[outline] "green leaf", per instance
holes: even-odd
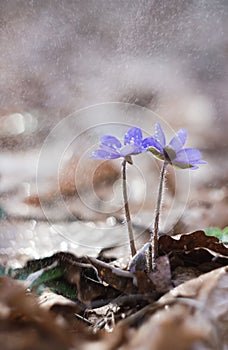
[[[77,297],[77,291],[76,286],[73,286],[63,279],[59,280],[52,281],[48,283],[47,284],[50,290],[55,293],[61,295],[72,300],[75,300]]]
[[[9,274],[6,273],[6,268],[4,266],[0,266],[0,276],[4,276]]]
[[[223,229],[221,229],[217,227],[210,227],[205,229],[205,231],[206,235],[210,236],[214,236],[218,238],[221,242],[226,243],[228,243],[228,226]]]
[[[164,160],[164,158],[161,154],[156,148],[151,146],[151,147],[146,148],[149,150],[147,151],[149,151],[156,157],[161,160]]]
[[[37,271],[27,277],[27,281],[31,281],[30,289],[31,289],[47,283],[61,277],[64,275],[64,269],[60,268],[62,267],[54,266],[56,267],[47,268]]]
[[[11,277],[14,271],[12,268],[8,268],[4,266],[0,265],[0,276],[7,276]]]

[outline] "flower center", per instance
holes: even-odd
[[[172,163],[172,162],[176,157],[176,153],[170,146],[166,146],[164,149],[164,153],[165,159],[167,162]]]

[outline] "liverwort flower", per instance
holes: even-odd
[[[142,131],[141,129],[136,127],[132,127],[125,133],[124,138],[124,144],[122,145],[120,141],[114,136],[108,135],[102,136],[100,144],[100,148],[92,153],[92,158],[101,159],[114,159],[122,157],[130,161],[129,157],[146,151],[146,148],[143,146]]]
[[[197,169],[199,164],[205,164],[206,162],[201,159],[202,157],[200,151],[194,148],[183,148],[187,138],[187,131],[184,129],[180,129],[167,145],[165,135],[159,123],[155,123],[155,134],[153,137],[149,137],[143,140],[143,146],[149,150],[153,155],[159,159],[163,160],[168,163],[179,168],[184,169],[188,168],[193,170]]]
[[[183,148],[187,138],[187,131],[183,129],[180,129],[167,145],[165,135],[159,123],[155,123],[155,132],[154,136],[147,138],[143,140],[143,146],[149,151],[157,158],[163,160],[163,165],[161,169],[160,178],[157,201],[155,211],[154,226],[151,232],[151,248],[148,253],[148,263],[149,269],[155,270],[156,266],[156,259],[158,256],[158,242],[159,222],[165,177],[168,164],[175,166],[182,169],[197,169],[199,164],[205,164],[206,162],[202,160],[201,154],[199,150],[192,148]]]
[[[123,193],[126,220],[128,228],[128,232],[132,257],[136,254],[136,250],[134,241],[133,232],[130,213],[128,201],[127,189],[126,174],[126,167],[127,163],[132,164],[131,156],[139,154],[148,150],[143,146],[142,131],[141,129],[136,127],[132,127],[125,133],[124,138],[124,144],[122,145],[120,141],[114,136],[108,135],[102,136],[100,144],[99,149],[93,152],[91,158],[102,159],[110,159],[123,158],[122,167]]]

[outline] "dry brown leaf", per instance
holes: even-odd
[[[26,293],[25,288],[22,283],[11,279],[7,277],[0,277],[0,302],[1,306],[0,319],[0,344],[4,344],[4,350],[10,350],[14,349],[21,350],[28,350],[32,349],[39,350],[47,350],[51,349],[62,350],[66,350],[74,344],[75,340],[72,334],[66,333],[66,324],[63,322],[59,322],[60,320],[51,313],[41,309],[39,306],[37,297],[30,293]]]
[[[208,250],[201,248],[188,252],[173,252],[169,254],[172,271],[173,276],[176,269],[180,267],[186,268],[186,274],[189,267],[192,267],[195,271],[196,275],[192,277],[196,277],[200,274],[208,272],[221,267],[226,266],[228,262],[228,258],[224,257],[216,256]]]
[[[114,288],[118,290],[127,294],[136,294],[138,290],[137,286],[132,282],[134,282],[133,280],[134,276],[131,272],[122,270],[111,265],[94,258],[88,257],[90,258],[88,258],[92,265],[95,266],[101,279],[108,284]]]
[[[198,269],[194,267],[179,266],[178,265],[172,273],[172,280],[173,284],[175,287],[179,285],[195,278],[196,278],[202,274]]]
[[[207,236],[201,229],[200,231],[196,231],[192,233],[183,234],[179,237],[173,236],[173,237],[166,235],[160,237],[159,242],[159,249],[161,253],[169,253],[173,251],[178,251],[187,252],[191,251],[195,249],[202,248],[210,250],[210,251],[222,256],[228,257],[228,248],[218,240],[218,238],[211,236]]]
[[[169,260],[167,256],[161,256],[156,260],[157,264],[157,268],[155,272],[147,273],[145,263],[144,266],[136,262],[135,266],[139,268],[134,270],[134,272],[127,271],[123,270],[94,258],[88,258],[91,263],[97,268],[100,278],[111,286],[118,290],[127,294],[145,293],[152,293],[160,295],[170,290],[171,286],[171,274]],[[144,260],[139,258],[140,262]],[[134,263],[135,262],[135,258],[133,258]]]
[[[144,293],[150,293],[151,291],[155,291],[162,294],[168,291],[172,286],[171,279],[171,275],[170,264],[168,256],[161,256],[156,259],[156,270],[154,271],[148,272],[150,264],[148,260],[149,255],[148,254],[149,250],[147,250],[151,248],[151,243],[146,243],[137,253],[131,260],[129,266],[129,270],[134,273],[136,282],[139,292]]]
[[[64,278],[73,286],[75,286],[75,291],[77,291],[77,297],[80,302],[84,303],[90,302],[97,299],[112,298],[116,296],[116,291],[112,288],[108,286],[104,286],[98,279],[96,269],[92,265],[88,264],[89,259],[85,257],[78,257],[70,253],[64,252],[59,252],[52,255],[52,256],[36,260],[32,260],[28,261],[26,266],[31,270],[36,271],[47,266],[50,266],[55,263],[57,267],[61,267],[64,271]]]
[[[92,159],[88,162],[84,162],[82,167],[78,168],[78,160],[72,157],[64,167],[60,173],[59,186],[60,184],[60,190],[63,195],[71,195],[77,193],[77,188],[84,191],[88,189],[88,187],[92,185],[92,188],[106,184],[111,184],[118,179],[120,175],[120,171],[116,168],[113,162],[108,161],[100,162],[102,161]]]
[[[151,311],[154,313],[133,336],[126,345],[120,349],[129,349],[162,350],[166,349],[185,350],[195,349],[200,350],[223,350],[227,349],[228,343],[228,306],[227,302],[228,288],[228,267],[215,270],[183,284],[174,289],[162,297],[157,303],[157,310],[154,304],[147,306],[144,311],[145,311],[143,318]],[[158,308],[163,308],[159,312]]]
[[[151,272],[147,275],[153,283],[156,291],[162,294],[168,291],[172,288],[171,277],[170,263],[167,255],[159,257],[156,260],[156,270],[155,272]]]
[[[82,312],[85,308],[85,306],[79,302],[74,302],[68,299],[61,295],[59,295],[48,290],[46,291],[44,291],[40,297],[38,299],[40,307],[45,310],[50,310],[57,305],[62,306],[66,306],[71,308],[72,309],[72,313],[78,313]]]
[[[99,186],[109,185],[113,183],[119,178],[120,174],[119,170],[115,166],[112,162],[108,161],[102,162],[95,160],[90,160],[90,162],[85,163],[83,167],[83,173],[76,176],[78,169],[78,159],[73,158],[68,161],[60,171],[59,178],[55,179],[50,178],[50,186],[48,190],[42,194],[39,193],[39,195],[35,194],[29,196],[24,199],[25,203],[30,205],[39,206],[41,202],[46,204],[54,202],[52,201],[61,194],[61,196],[71,196],[77,194],[77,189],[80,188],[80,191],[88,191],[89,188],[93,189]]]
[[[77,300],[73,302],[66,298],[61,295],[56,294],[50,291],[44,291],[39,298],[39,304],[42,309],[48,310],[57,315],[62,317],[68,324],[68,328],[75,332],[79,332],[88,333],[88,326],[89,322],[85,318],[81,316],[85,310],[85,306]]]

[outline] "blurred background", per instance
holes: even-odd
[[[30,256],[39,257],[57,250],[69,250],[79,253],[96,254],[100,248],[121,242],[125,229],[118,223],[123,219],[120,208],[121,194],[116,189],[120,179],[120,163],[105,163],[99,170],[100,162],[88,164],[86,152],[93,149],[99,140],[101,131],[123,135],[128,125],[138,125],[151,135],[155,120],[160,121],[170,134],[182,127],[189,131],[188,146],[199,148],[208,164],[197,173],[173,175],[171,170],[167,182],[167,199],[163,211],[174,209],[162,227],[163,232],[179,233],[210,226],[228,226],[227,214],[228,198],[227,186],[228,114],[228,51],[227,0],[206,1],[100,0],[0,1],[0,142],[1,146],[0,161],[1,225],[0,253],[6,260],[13,256]],[[131,192],[131,202],[136,231],[142,232],[150,223],[156,196],[156,187],[145,201],[143,180],[156,182],[160,165],[145,160],[143,176],[137,176],[142,166],[137,163],[128,173],[134,188]],[[120,110],[116,110],[111,102],[119,102]],[[181,209],[173,219],[173,214],[179,205]],[[101,129],[100,123],[113,127]],[[181,183],[178,194],[175,183]],[[37,172],[38,176],[38,194],[36,188]],[[110,198],[115,202],[110,208]],[[110,123],[118,123],[117,129]],[[107,189],[115,193],[113,198]],[[94,209],[101,205],[98,212]],[[63,201],[66,210],[62,210]]]

